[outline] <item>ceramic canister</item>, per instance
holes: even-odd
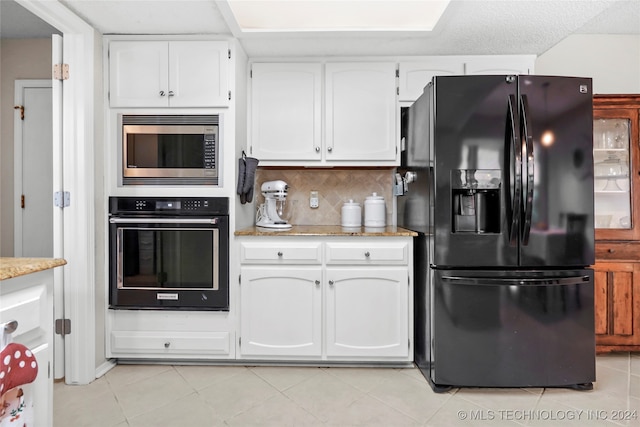
[[[370,196],[366,197],[364,205],[365,205],[364,223],[365,227],[384,227],[386,224],[386,213],[384,197],[378,196],[375,192]]]
[[[341,225],[344,227],[360,227],[362,219],[361,207],[359,203],[355,203],[351,198],[349,201],[344,203],[341,209]]]

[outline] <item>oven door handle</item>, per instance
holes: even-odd
[[[113,224],[125,223],[146,224],[218,224],[219,221],[218,218],[197,218],[199,219],[191,218],[178,219],[174,218],[160,219],[154,218],[110,218],[109,222]]]

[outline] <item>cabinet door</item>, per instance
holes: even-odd
[[[640,295],[640,263],[615,262],[609,263],[598,263],[594,266],[595,276],[595,320],[596,344],[601,345],[613,346],[622,345],[640,345]]]
[[[409,353],[409,323],[408,272],[406,268],[331,268],[327,269],[326,314],[326,357],[355,357],[368,358],[391,357],[407,357]]]
[[[211,41],[178,41],[169,43],[169,101],[171,107],[205,107],[228,106],[229,98],[227,78],[228,58],[228,46],[227,42]]]
[[[640,229],[633,215],[640,203],[640,195],[635,188],[638,184],[638,128],[639,122],[638,109],[608,108],[594,108],[594,192],[596,240],[640,240]]]
[[[109,59],[110,103],[111,107],[168,107],[169,92],[168,79],[168,43],[163,41],[112,41],[109,46]]]
[[[476,75],[483,74],[493,75],[512,74],[533,74],[534,70],[535,56],[517,56],[482,56],[465,58],[465,74],[472,74]]]
[[[276,356],[281,358],[307,356],[320,357],[322,349],[321,342],[321,322],[322,318],[321,283],[322,272],[320,267],[270,267],[242,267],[241,272],[240,299],[240,352],[242,357],[267,356]]]
[[[312,160],[319,161],[321,157],[321,114],[322,98],[321,64],[315,63],[254,63],[252,67],[251,88],[251,154],[263,161],[281,161]]]
[[[325,70],[326,105],[325,110],[325,157],[327,162],[340,161],[388,161],[392,164],[399,158],[396,151],[396,84],[394,63],[327,63]]]
[[[425,61],[415,62],[399,63],[399,101],[415,101],[423,92],[426,85],[431,82],[433,76],[452,75],[460,75],[464,74],[464,62],[460,59],[440,58],[436,57]]]

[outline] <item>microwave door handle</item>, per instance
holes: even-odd
[[[180,219],[172,218],[163,219],[155,218],[122,218],[110,218],[109,222],[113,224],[129,223],[132,224],[217,224],[219,220],[216,218],[197,218],[199,219],[191,218]]]

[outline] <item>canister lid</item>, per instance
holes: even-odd
[[[371,196],[366,197],[366,200],[369,201],[380,201],[384,200],[384,197],[382,196],[378,196],[376,192],[373,192]]]

